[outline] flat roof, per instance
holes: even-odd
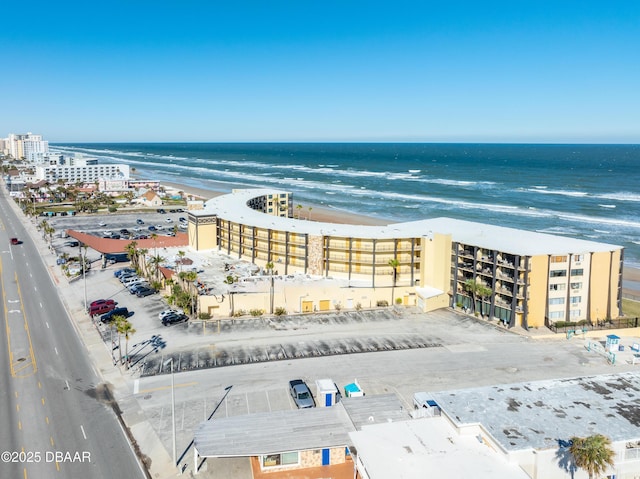
[[[508,479],[526,479],[530,477],[516,464],[510,463],[501,455],[481,442],[473,435],[459,435],[447,420],[441,417],[436,417],[366,426],[360,431],[349,433],[359,457],[366,468],[369,479],[401,478],[406,479],[421,479],[426,477],[477,478]]]
[[[598,433],[605,435],[613,441],[635,441],[640,439],[640,371],[615,374],[565,379],[548,380],[447,391],[432,393],[432,397],[452,421],[459,425],[480,423],[507,452],[533,448],[537,449],[558,448],[558,440],[568,440],[574,436],[586,437]]]
[[[214,419],[201,423],[195,431],[194,442],[199,455],[203,457],[241,457],[344,446],[349,444],[349,433],[355,429],[343,407],[339,403],[335,406],[270,412]]]
[[[560,254],[615,251],[622,246],[571,238],[564,236],[547,234],[443,217],[409,222],[395,223],[384,226],[355,225],[320,222],[281,217],[263,213],[249,208],[246,203],[253,198],[266,195],[292,194],[284,190],[264,189],[242,189],[206,201],[202,210],[190,210],[189,214],[196,216],[218,215],[222,218],[238,223],[250,225],[266,229],[295,232],[302,234],[383,239],[429,237],[434,233],[451,234],[453,241],[508,253],[532,256],[544,254]]]

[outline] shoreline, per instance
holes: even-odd
[[[310,214],[310,221],[325,222],[330,223],[372,226],[385,226],[395,222],[392,220],[387,220],[366,216],[360,214],[334,209],[308,203],[300,203],[303,207],[300,212],[301,220],[307,220]],[[206,201],[210,199],[230,192],[230,190],[219,190],[188,186],[177,182],[160,181],[160,184],[166,188],[179,191]],[[622,293],[625,294],[640,297],[640,267],[636,267],[623,264],[623,280]],[[237,188],[247,188],[246,186],[238,185]],[[296,215],[295,209],[293,214]],[[311,210],[307,209],[311,206]]]

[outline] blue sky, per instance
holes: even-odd
[[[634,1],[408,1],[242,1],[231,2],[118,0],[107,2],[34,2],[4,6],[0,39],[5,67],[0,78],[1,103],[0,136],[31,131],[55,142],[184,141],[358,141],[640,143],[640,2]]]

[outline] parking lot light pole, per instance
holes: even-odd
[[[163,363],[165,366],[170,363],[171,365],[171,396],[172,418],[172,441],[173,465],[176,466],[176,437],[175,414],[175,394],[174,375],[173,356]]]

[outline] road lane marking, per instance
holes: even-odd
[[[50,441],[52,448],[55,444],[52,436],[50,436]]]
[[[46,326],[49,330],[50,329],[49,324],[50,323],[46,322]]]
[[[138,394],[139,388],[139,379],[137,379],[134,381],[134,385],[133,394]]]
[[[57,348],[58,347],[54,347],[54,348],[56,355],[59,355]]]
[[[67,379],[66,381],[65,379],[66,389],[69,390],[70,390],[70,386]]]
[[[42,405],[45,405],[45,398],[41,398]]]
[[[81,426],[80,424],[80,426],[82,433],[83,436],[86,441],[87,437],[85,431],[82,424]]]

